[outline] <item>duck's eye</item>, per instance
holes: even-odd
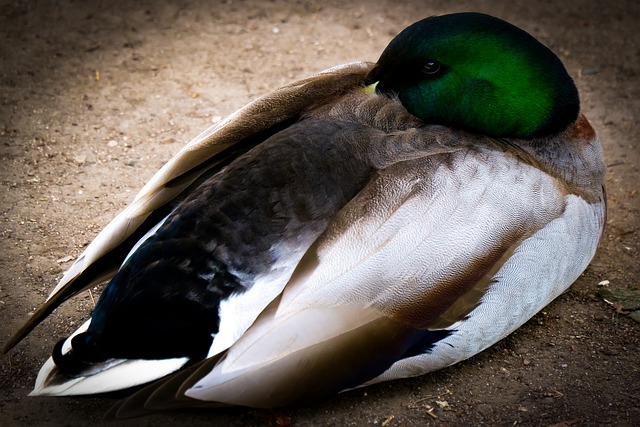
[[[438,73],[441,69],[441,65],[439,62],[432,60],[428,60],[424,62],[423,61],[421,68],[421,72],[426,75],[430,75],[431,76]]]

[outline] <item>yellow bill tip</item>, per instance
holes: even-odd
[[[362,89],[365,94],[374,94],[376,90],[376,88],[379,82],[375,82],[371,84],[367,86],[366,86]]]

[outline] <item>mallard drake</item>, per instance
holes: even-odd
[[[277,407],[387,380],[424,374],[467,359],[507,336],[569,287],[585,269],[595,253],[605,220],[604,167],[599,139],[580,109],[577,89],[558,57],[528,33],[497,18],[475,12],[429,17],[408,27],[392,40],[376,64],[354,63],[334,68],[262,96],[193,140],[161,169],[126,208],[92,242],[70,268],[45,303],[5,347],[5,353],[64,301],[92,285],[110,279],[89,320],[69,337],[60,341],[39,373],[33,395],[77,395],[101,393],[150,383],[113,409],[112,416],[128,416],[173,407],[233,405]]]

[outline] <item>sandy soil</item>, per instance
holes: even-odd
[[[298,425],[525,425],[529,426],[638,425],[640,418],[640,326],[627,313],[634,307],[630,300],[609,304],[617,294],[640,291],[640,207],[639,98],[640,44],[637,34],[640,5],[636,0],[609,2],[575,0],[570,2],[530,1],[376,1],[243,1],[209,2],[197,0],[179,2],[127,1],[13,1],[0,5],[0,210],[0,343],[4,342],[46,297],[70,262],[170,156],[199,132],[253,98],[286,83],[334,65],[353,60],[375,60],[392,36],[412,22],[428,15],[467,10],[483,11],[510,21],[534,34],[559,54],[578,83],[585,112],[602,138],[608,167],[609,217],[601,246],[591,266],[572,288],[510,337],[468,361],[435,374],[359,390],[304,407],[275,412],[244,409],[166,413],[122,423],[126,425],[282,425],[292,422]],[[30,398],[26,396],[53,344],[78,326],[92,310],[92,296],[87,292],[60,308],[13,351],[0,359],[0,425],[99,425],[103,413],[115,402],[114,398]]]

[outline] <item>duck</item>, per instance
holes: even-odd
[[[70,267],[46,301],[4,347],[5,354],[66,300],[94,285],[108,281],[89,319],[69,337],[60,340],[39,372],[32,395],[70,396],[134,390],[109,412],[115,419],[175,408],[234,406],[270,408],[294,405],[376,383],[427,374],[473,357],[513,332],[571,286],[593,259],[606,221],[605,168],[600,140],[581,111],[577,87],[559,57],[529,33],[499,18],[471,11],[427,17],[402,30],[387,46],[376,63],[356,62],[338,66],[263,95],[196,137],[159,170],[122,212],[109,223]]]

